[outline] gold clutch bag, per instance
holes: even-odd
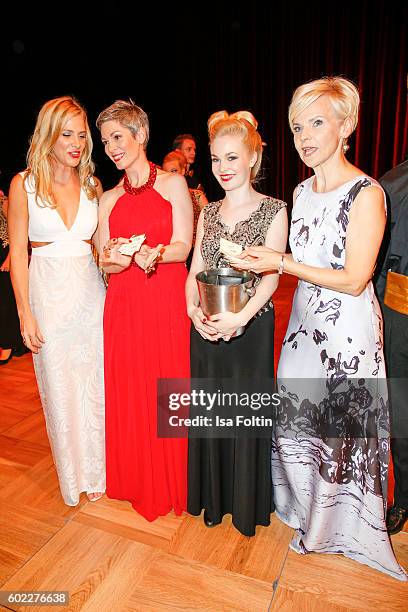
[[[408,315],[408,276],[403,275],[392,271],[388,271],[387,274],[384,302],[385,305],[394,310],[403,314]]]

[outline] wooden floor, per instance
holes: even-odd
[[[313,554],[301,557],[288,549],[293,532],[273,516],[270,528],[258,527],[255,538],[245,538],[233,528],[229,517],[225,517],[221,526],[207,529],[199,517],[171,515],[149,524],[131,508],[130,503],[106,499],[90,504],[84,495],[78,507],[66,507],[61,500],[47,438],[30,355],[24,355],[0,369],[0,590],[69,590],[70,606],[57,609],[95,612],[141,611],[146,612],[197,611],[218,612],[237,611],[260,612],[282,610],[286,612],[370,610],[393,611],[408,609],[408,587],[392,578],[340,556]],[[280,343],[287,320],[293,282],[285,277],[276,299],[277,321],[276,339]],[[393,537],[393,543],[398,560],[408,569],[408,531]],[[2,610],[47,610],[43,607],[20,607],[12,605]]]

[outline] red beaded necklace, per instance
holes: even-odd
[[[157,173],[157,168],[155,164],[149,161],[150,170],[149,175],[147,181],[143,184],[137,187],[133,187],[130,183],[129,179],[126,173],[124,175],[123,187],[126,192],[132,195],[138,195],[154,185],[156,179]]]

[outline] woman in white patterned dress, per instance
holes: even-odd
[[[92,142],[85,110],[72,97],[61,97],[46,102],[40,110],[27,157],[28,169],[12,178],[9,195],[9,225],[12,281],[15,294],[23,339],[27,347],[32,351],[36,376],[45,416],[48,435],[58,475],[61,492],[66,505],[78,505],[80,492],[86,492],[91,502],[99,499],[105,490],[104,410],[102,319],[105,289],[91,252],[91,239],[96,230],[98,199],[102,192],[101,183],[93,177]],[[32,254],[28,270],[27,240],[31,240]]]
[[[382,336],[382,318],[371,280],[386,222],[385,195],[378,184],[346,159],[347,139],[357,126],[359,95],[353,83],[341,77],[326,77],[300,86],[294,93],[289,110],[289,120],[296,148],[303,162],[315,172],[295,189],[290,236],[291,256],[261,247],[247,249],[240,267],[260,272],[278,269],[299,278],[278,368],[278,385],[282,400],[278,414],[272,449],[272,475],[276,513],[285,523],[297,530],[291,548],[302,555],[311,552],[339,553],[403,580],[408,577],[395,558],[386,528],[387,476],[389,456],[389,422]]]

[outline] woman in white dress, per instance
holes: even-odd
[[[86,492],[91,502],[99,499],[105,490],[103,349],[102,322],[105,288],[91,252],[91,240],[97,225],[98,198],[102,192],[101,184],[93,175],[94,166],[91,160],[92,142],[85,111],[72,97],[61,97],[46,102],[40,110],[27,156],[28,168],[14,177],[10,185],[8,218],[10,239],[11,275],[24,343],[33,353],[34,367],[46,421],[47,430],[64,502],[72,507],[78,504],[81,492]],[[32,247],[31,261],[28,269],[27,243],[29,239]]]
[[[354,84],[342,77],[327,77],[301,85],[294,93],[289,110],[289,120],[296,148],[302,160],[315,174],[295,188],[290,235],[291,254],[279,253],[265,247],[251,247],[244,252],[240,267],[260,272],[275,270],[297,276],[299,280],[278,367],[278,386],[282,398],[272,448],[272,475],[276,513],[285,523],[297,530],[291,546],[298,553],[318,552],[339,553],[405,581],[408,577],[395,558],[386,528],[387,478],[389,455],[389,422],[382,335],[382,318],[371,280],[386,222],[386,211],[384,193],[378,183],[348,161],[345,155],[348,148],[347,140],[358,124],[359,94]]]

